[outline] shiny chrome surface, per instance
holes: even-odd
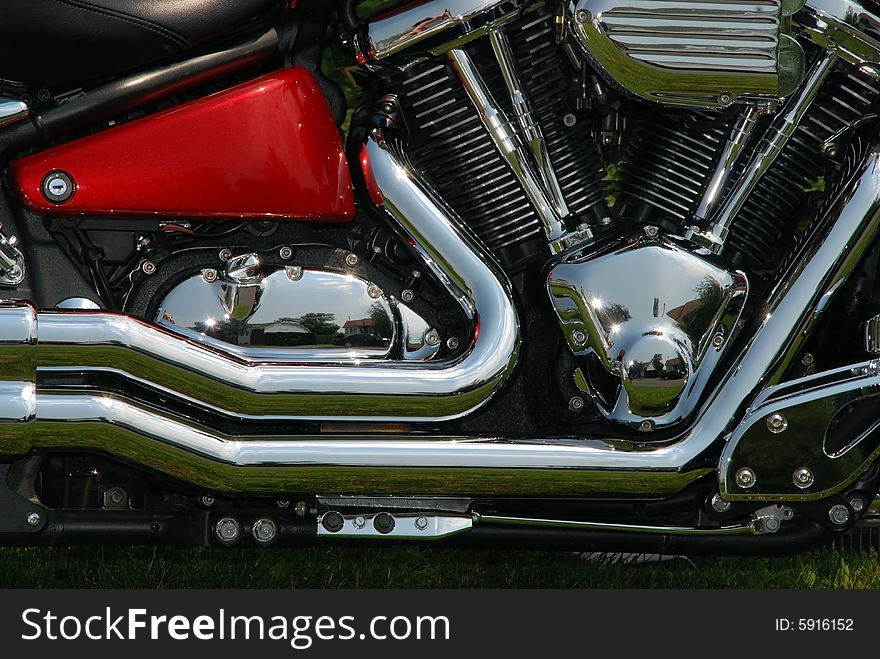
[[[775,500],[786,501],[823,499],[842,490],[868,468],[880,454],[880,422],[877,418],[880,405],[880,362],[872,361],[812,375],[766,389],[750,408],[748,415],[732,435],[723,452],[719,477],[722,496],[730,500]],[[756,482],[748,488],[741,487],[732,476],[745,464],[753,465],[757,473]],[[829,441],[836,424],[845,430],[838,430],[835,439],[839,439],[842,431],[846,444],[838,445]],[[780,416],[786,421],[785,428],[776,430],[772,420]],[[804,470],[809,476],[799,481],[790,476]],[[780,441],[779,433],[786,433],[785,441]]]
[[[876,315],[866,321],[864,332],[865,348],[866,352],[873,354],[880,354],[880,315]]]
[[[375,513],[349,514],[342,515],[333,511],[328,511],[317,519],[316,531],[319,537],[370,538],[374,539],[381,538],[409,540],[434,540],[448,537],[471,530],[473,526],[473,518],[469,515],[441,515],[426,513]],[[329,531],[322,523],[323,515],[338,514],[344,523],[338,531]],[[378,514],[390,516],[394,523],[391,530],[384,533],[376,529],[374,522]]]
[[[572,256],[550,269],[547,289],[569,346],[579,360],[597,406],[606,419],[637,426],[648,419],[656,429],[681,422],[695,410],[735,328],[749,289],[744,273],[724,271],[666,239],[638,236],[596,253]]]
[[[264,268],[257,262],[256,267],[247,274],[228,265],[226,274],[216,279],[197,274],[175,286],[162,302],[156,314],[155,322],[192,340],[226,350],[244,360],[262,361],[343,363],[363,359],[385,359],[399,342],[400,334],[391,301],[375,284],[346,273],[299,267],[293,279],[287,267]]]
[[[25,118],[29,115],[29,108],[27,104],[19,100],[0,97],[0,127],[18,121]]]
[[[857,0],[809,0],[803,10],[796,14],[794,20],[801,33],[822,48],[828,50],[849,63],[858,65],[869,64],[880,64],[880,42],[877,37],[880,33],[880,16],[870,10]]]
[[[712,217],[706,228],[692,227],[687,234],[688,238],[715,253],[722,252],[732,224],[763,175],[767,172],[795,132],[838,61],[835,55],[826,53],[814,66],[797,95],[789,101],[768,129],[767,137],[763,146],[754,153],[732,191],[718,210]]]
[[[784,17],[795,9],[798,3],[767,0],[748,2],[737,0],[714,3],[690,0],[580,0],[575,5],[571,27],[587,57],[598,64],[616,82],[639,97],[662,103],[706,107],[723,107],[744,98],[775,98],[786,95],[800,83],[803,74],[804,54],[797,42],[785,32]]]
[[[19,248],[16,236],[7,236],[0,230],[0,286],[16,286],[22,282],[25,276],[25,260]]]
[[[463,49],[456,48],[449,51],[448,56],[467,93],[477,110],[481,120],[498,150],[524,189],[542,224],[545,236],[552,253],[557,253],[590,239],[592,235],[587,226],[579,227],[577,231],[569,233],[550,195],[544,185],[528,149],[524,146],[519,136],[513,129],[513,125],[504,111],[496,101],[468,53]]]
[[[474,514],[474,523],[525,526],[533,526],[615,532],[643,534],[702,536],[725,536],[734,535],[757,534],[758,530],[753,524],[711,528],[678,527],[651,525],[627,524],[604,522],[515,517],[507,516]]]
[[[428,0],[411,4],[401,9],[396,8],[371,19],[368,24],[367,48],[360,48],[365,59],[382,59],[409,48],[424,51],[455,40],[474,31],[478,22],[500,11],[503,6],[516,5],[508,0]]]
[[[507,89],[516,120],[519,125],[523,141],[530,151],[543,185],[551,200],[558,217],[566,218],[570,213],[549,155],[541,126],[525,87],[517,61],[506,34],[503,29],[492,29],[489,34],[489,39]]]

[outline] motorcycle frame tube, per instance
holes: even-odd
[[[880,148],[873,149],[864,166],[841,194],[802,258],[795,261],[771,299],[766,318],[723,382],[701,409],[695,426],[679,441],[652,449],[622,450],[619,444],[590,439],[501,440],[496,438],[438,437],[406,440],[400,436],[230,437],[100,394],[87,396],[63,392],[34,392],[33,383],[12,381],[3,385],[15,391],[22,404],[4,396],[3,417],[10,421],[0,425],[3,453],[20,455],[34,448],[102,451],[218,492],[343,491],[352,493],[411,491],[427,494],[528,494],[540,497],[562,492],[570,496],[602,494],[665,496],[710,471],[688,467],[724,435],[762,383],[775,379],[799,348],[803,336],[859,261],[859,257],[876,235],[880,223]],[[390,146],[374,136],[367,141],[370,161],[385,198],[385,210],[403,222],[410,222],[419,209],[440,209],[431,201],[432,195],[420,185],[391,151]],[[7,307],[0,316],[8,359],[18,350],[27,354],[37,337],[27,305]],[[53,324],[54,332],[68,335],[64,350],[72,355],[73,363],[82,363],[81,355],[88,355],[70,341],[89,341],[88,325],[69,333],[62,321]],[[445,270],[448,254],[436,249],[436,242],[421,242],[432,235],[430,226],[411,235],[416,244],[435,245],[424,254],[434,259],[434,267]],[[97,315],[101,319],[119,320],[121,328],[129,327],[132,320],[113,315]],[[80,314],[47,314],[60,321]],[[37,314],[37,330],[45,314]]]

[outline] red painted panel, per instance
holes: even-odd
[[[12,164],[10,175],[12,186],[26,207],[41,213],[90,215],[147,215],[213,218],[294,218],[333,221],[350,219],[354,213],[353,195],[347,163],[337,128],[314,78],[305,68],[293,68],[275,72],[223,91],[21,159]],[[55,170],[69,174],[75,183],[75,194],[64,203],[52,203],[40,191],[44,177]]]

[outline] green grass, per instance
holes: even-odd
[[[55,574],[55,552],[47,549],[0,549],[0,587],[209,588],[557,588],[880,588],[880,558],[874,552],[848,553],[830,547],[800,556],[780,558],[693,558],[641,564],[592,558],[573,553],[442,550],[428,548],[259,550],[116,548],[75,548],[70,552],[67,577],[58,579]]]

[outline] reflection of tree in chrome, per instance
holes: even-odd
[[[335,321],[335,315],[330,313],[317,312],[305,313],[297,322],[315,335],[331,335],[336,334],[340,327]]]
[[[706,278],[695,287],[694,292],[697,298],[679,307],[671,310],[666,314],[675,320],[688,336],[694,344],[698,343],[712,327],[714,318],[724,307],[726,300],[726,294],[722,286],[714,280]]]
[[[375,302],[371,305],[369,317],[373,320],[375,329],[379,337],[384,338],[391,338],[393,333],[392,324],[391,320],[381,303]]]

